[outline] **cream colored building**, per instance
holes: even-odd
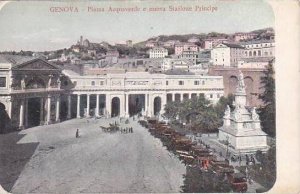
[[[149,50],[149,58],[166,58],[164,57],[168,56],[168,50],[162,47],[156,47],[154,48],[153,48]]]
[[[124,74],[109,74],[102,76],[91,76],[69,75],[72,81],[75,86],[72,90],[72,94],[77,96],[77,117],[87,116],[87,117],[91,116],[91,111],[90,104],[92,95],[96,102],[93,113],[97,116],[103,114],[109,117],[118,115],[128,117],[132,112],[129,107],[131,101],[139,101],[147,116],[152,116],[163,113],[165,104],[169,101],[180,101],[204,94],[212,103],[216,103],[223,94],[224,93],[223,80],[222,76],[180,75],[152,74],[146,72],[128,72]],[[80,107],[82,107],[81,100],[84,96],[87,109],[83,113]],[[100,101],[106,102],[100,106]]]
[[[183,43],[175,44],[175,55],[179,56],[180,55],[185,51],[193,51],[197,52],[199,49],[197,45],[196,44],[187,42],[188,43]]]
[[[152,116],[163,113],[165,104],[171,101],[180,101],[198,96],[202,94],[213,103],[216,103],[224,93],[223,76],[179,75],[153,74],[146,72],[129,72],[117,74],[95,75],[80,75],[71,70],[64,70],[44,60],[37,58],[12,55],[0,55],[0,133],[5,132],[9,129],[22,129],[40,125],[46,125],[59,122],[67,119],[96,116],[102,115],[107,117],[120,116],[125,117],[139,113],[143,111],[147,116]]]
[[[220,43],[212,49],[211,54],[212,61],[213,65],[223,66],[227,67],[231,66],[235,67],[238,65],[238,61],[240,61],[242,57],[243,58],[245,50],[241,45],[228,43]]]
[[[169,58],[165,58],[163,61],[161,67],[163,72],[164,71],[178,69],[184,70],[188,70],[190,66],[194,65],[192,64],[194,63],[186,59]]]
[[[238,62],[238,66],[236,67],[240,68],[244,68],[261,69],[265,69],[268,65],[271,59],[267,58],[259,58],[261,59],[253,58],[244,58],[239,61]]]
[[[259,41],[254,41],[242,42],[241,44],[244,48],[245,46],[245,53],[244,57],[249,58],[261,58],[268,57],[270,58],[275,57],[275,41],[273,40],[257,40]]]

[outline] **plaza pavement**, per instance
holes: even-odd
[[[20,133],[24,135],[17,144],[39,142],[39,143],[31,158],[25,166],[12,188],[12,193],[16,194],[33,193],[80,193],[121,192],[125,193],[134,192],[180,192],[180,188],[183,184],[183,179],[182,175],[185,174],[185,166],[180,162],[178,158],[169,153],[159,140],[152,137],[146,129],[142,127],[135,121],[130,120],[129,125],[122,124],[122,127],[129,126],[133,127],[133,133],[124,134],[118,133],[106,133],[101,130],[99,126],[108,126],[116,120],[113,119],[74,119],[60,123],[46,126],[39,126],[21,131]],[[75,138],[75,132],[78,127],[80,138]]]

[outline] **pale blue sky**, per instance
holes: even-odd
[[[93,1],[87,2],[57,2],[39,2],[35,1],[31,2],[11,2],[5,5],[0,11],[0,50],[32,50],[36,51],[49,50],[68,47],[76,42],[81,35],[93,42],[107,41],[111,43],[121,43],[129,39],[135,42],[141,41],[151,37],[164,34],[168,35],[175,34],[200,33],[205,33],[213,31],[228,33],[233,33],[239,31],[249,31],[274,26],[274,17],[271,6],[262,0],[212,0],[186,1],[159,1],[161,2],[139,1],[105,1],[97,2]],[[218,11],[213,13],[203,12],[192,12],[188,13],[180,12],[161,12],[151,13],[147,12],[129,13],[90,13],[86,11],[88,6],[109,8],[109,6],[116,7],[164,7],[168,8],[169,5],[178,6],[212,5],[218,7]],[[54,13],[50,12],[50,7],[55,7],[71,6],[79,8],[79,13]]]

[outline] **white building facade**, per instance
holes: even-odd
[[[175,44],[175,55],[179,56],[180,55],[185,51],[193,51],[197,52],[199,49],[197,45],[193,43],[181,43],[179,44]]]
[[[153,48],[149,50],[149,58],[166,58],[164,57],[168,56],[168,50],[162,47],[156,47],[154,48]]]
[[[100,115],[99,108],[100,95],[105,96],[105,110],[100,113],[109,117],[118,115],[126,117],[130,114],[129,106],[130,98],[139,96],[144,110],[147,116],[152,116],[163,113],[165,104],[169,101],[180,101],[204,94],[212,103],[216,103],[220,97],[224,95],[223,76],[211,76],[189,75],[176,75],[152,74],[145,72],[128,72],[124,74],[110,74],[103,76],[75,76],[71,75],[70,78],[75,86],[72,90],[72,94],[77,96],[77,117],[90,116],[90,99],[92,95],[97,97],[96,98],[95,116]],[[86,101],[86,112],[83,116],[80,109],[81,105],[81,97],[85,95]],[[117,101],[117,105],[113,105],[111,104]]]
[[[97,75],[80,75],[70,70],[64,70],[44,60],[36,58],[12,55],[0,55],[0,133],[4,132],[8,129],[22,129],[40,125],[46,125],[73,118],[89,117],[102,115],[108,117],[120,116],[125,117],[140,113],[142,109],[146,116],[151,116],[162,114],[166,103],[172,101],[180,101],[196,97],[202,94],[213,103],[216,103],[224,93],[223,76],[179,75],[153,74],[146,72],[131,72],[115,74]]]
[[[244,46],[245,50],[245,54],[244,57],[247,58],[270,58],[275,57],[275,41],[273,40],[257,40],[259,41],[254,41],[242,42],[241,45]]]
[[[222,43],[214,47],[211,52],[211,56],[213,65],[228,67],[231,66],[235,67],[238,65],[238,61],[239,61],[244,57],[245,51],[244,47],[241,46],[236,44]]]
[[[213,65],[229,67],[230,65],[230,47],[227,46],[223,44],[219,44],[211,50],[211,56]]]

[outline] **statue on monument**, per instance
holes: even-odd
[[[57,80],[57,86],[60,90],[61,86],[61,82],[59,77]]]
[[[234,117],[236,121],[240,121],[242,118],[241,105],[237,105],[235,108],[234,113]]]
[[[48,88],[51,88],[52,78],[54,76],[50,75],[49,77],[48,84]]]
[[[242,92],[246,91],[245,90],[244,76],[243,73],[239,70],[238,82],[237,91]]]
[[[21,89],[24,90],[26,88],[25,79],[26,78],[22,78],[21,81]]]
[[[259,119],[259,115],[257,114],[256,109],[254,106],[251,112],[252,116],[252,120],[257,121],[261,120]]]
[[[229,119],[230,117],[231,110],[230,109],[229,105],[227,105],[224,116],[224,118]]]
[[[142,108],[141,113],[142,116],[145,116],[145,110],[146,109]]]

